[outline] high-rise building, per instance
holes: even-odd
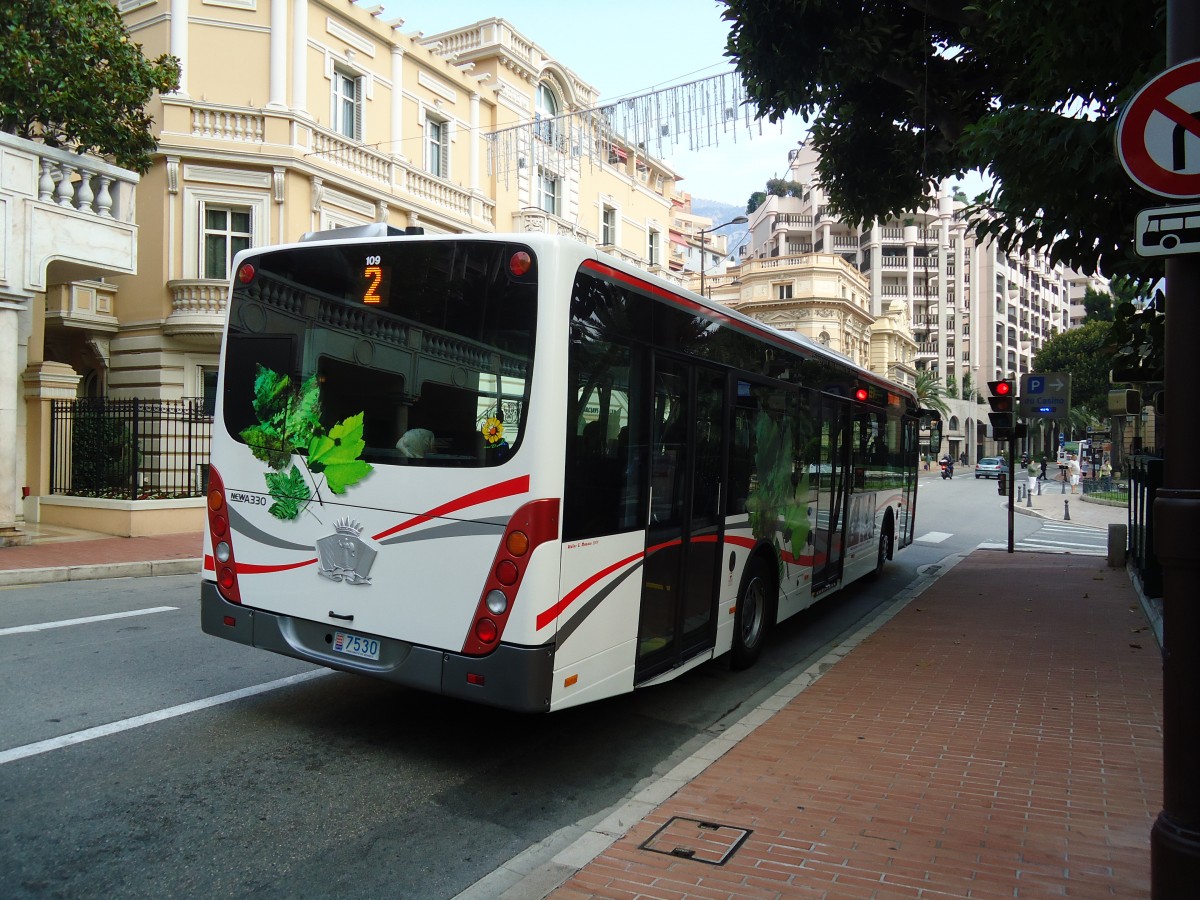
[[[1068,274],[1061,265],[1051,265],[1043,253],[1005,253],[994,240],[979,241],[969,227],[966,198],[946,184],[923,207],[896,218],[856,226],[836,216],[814,177],[818,156],[811,147],[802,146],[789,153],[787,177],[771,182],[774,189],[750,215],[750,248],[739,269],[731,269],[712,292],[713,297],[778,327],[828,337],[821,341],[859,362],[868,354],[873,368],[894,380],[914,384],[917,373],[928,372],[939,378],[951,413],[944,425],[951,452],[975,458],[992,448],[985,415],[975,401],[981,385],[994,378],[1018,377],[1032,371],[1032,360],[1046,338],[1071,326]],[[829,299],[809,276],[818,259],[826,269],[843,263],[846,271],[832,299],[850,303],[814,302]],[[875,351],[868,349],[885,316],[887,340]],[[855,291],[863,292],[862,315],[853,312]],[[899,338],[906,317],[914,343]]]

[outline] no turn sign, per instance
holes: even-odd
[[[1200,60],[1190,60],[1167,69],[1142,87],[1122,112],[1117,129],[1117,155],[1122,165],[1133,181],[1150,192],[1164,197],[1184,199],[1200,197]]]

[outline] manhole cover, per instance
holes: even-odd
[[[752,830],[680,817],[673,817],[640,845],[640,849],[718,866],[723,865],[751,834]]]

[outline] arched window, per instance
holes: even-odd
[[[554,120],[559,114],[559,100],[549,84],[543,83],[538,86],[536,95],[535,126],[534,132],[536,136],[547,142],[553,141],[555,132]]]
[[[955,416],[951,416],[949,424],[949,430],[956,433],[959,429],[959,419]]]
[[[824,346],[829,346],[830,342],[830,336],[828,332],[822,331],[818,338],[819,343]]]

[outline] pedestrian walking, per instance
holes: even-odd
[[[1039,476],[1040,480],[1046,480],[1046,473],[1048,462],[1047,458],[1044,455],[1040,463],[1040,472]]]
[[[1100,472],[1102,480],[1102,488],[1105,492],[1111,490],[1111,483],[1112,467],[1109,459],[1106,456],[1100,468]]]
[[[1068,454],[1067,471],[1071,486],[1071,493],[1075,494],[1080,483],[1081,469],[1079,462],[1074,454]]]
[[[1038,492],[1038,481],[1041,473],[1041,469],[1037,463],[1031,458],[1027,457],[1026,471],[1028,480],[1028,488],[1030,495]]]

